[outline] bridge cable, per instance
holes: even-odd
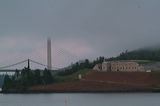
[[[1,67],[0,68],[1,69],[3,69],[11,67],[24,63],[28,61],[29,60],[23,60],[25,61],[18,62],[14,64],[8,65]]]
[[[41,63],[33,60],[29,59],[30,61],[37,64],[42,66],[47,67],[47,65]],[[60,68],[55,67],[51,67],[57,69],[58,70]]]

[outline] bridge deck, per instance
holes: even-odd
[[[21,71],[23,70],[0,70],[0,72],[12,72]]]

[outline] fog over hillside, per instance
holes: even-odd
[[[49,35],[52,39],[52,58],[54,66],[61,67],[67,66],[73,62],[86,58],[93,59],[99,56],[103,56],[107,57],[116,56],[123,51],[128,50],[134,50],[136,49],[154,45],[159,44],[160,40],[160,16],[159,12],[160,8],[160,0],[0,0],[0,12],[1,16],[0,21],[0,65],[4,65],[12,63],[23,60],[29,58],[36,60],[42,63],[46,63],[46,40]]]

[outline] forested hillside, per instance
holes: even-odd
[[[119,56],[110,58],[106,60],[149,60],[156,61],[160,61],[160,48],[145,48],[147,49],[142,49],[131,51],[127,52],[129,51],[122,52]]]

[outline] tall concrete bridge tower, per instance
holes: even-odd
[[[49,37],[47,40],[47,68],[48,70],[52,70],[52,64],[51,57],[52,59],[51,54],[51,39]]]

